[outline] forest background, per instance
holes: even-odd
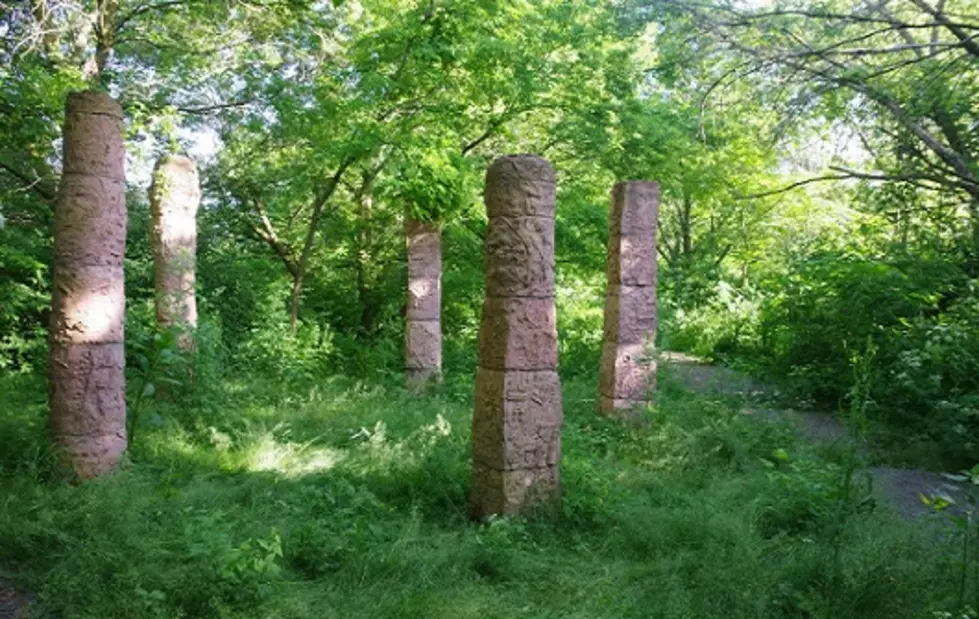
[[[59,173],[60,137],[66,93],[94,86],[120,98],[126,114],[129,227],[126,261],[127,363],[131,419],[152,453],[152,437],[178,428],[191,440],[220,445],[245,423],[226,407],[229,395],[254,388],[273,401],[333,384],[390,385],[401,383],[406,269],[402,220],[407,216],[443,226],[443,396],[465,402],[471,394],[482,287],[483,175],[488,162],[504,153],[533,152],[550,160],[558,171],[557,264],[561,375],[566,382],[595,377],[602,329],[609,190],[618,179],[656,179],[663,191],[659,228],[659,349],[688,352],[736,367],[776,385],[795,405],[831,410],[850,408],[856,380],[878,439],[905,461],[952,470],[974,465],[979,456],[979,5],[975,0],[835,0],[762,3],[551,0],[336,0],[35,0],[0,3],[0,398],[3,408],[43,399],[49,311],[53,208]],[[201,318],[194,358],[183,358],[153,321],[153,272],[147,192],[153,161],[169,152],[189,152],[200,165],[204,199],[199,217],[198,296]],[[2,473],[18,476],[44,460],[45,416],[34,414],[3,435]],[[865,373],[854,377],[854,359],[867,359]],[[169,400],[157,403],[153,392],[165,384]]]
[[[877,349],[873,382],[878,416],[961,465],[977,459],[977,338],[974,285],[979,241],[979,187],[976,180],[976,6],[918,2],[749,5],[543,2],[468,3],[186,2],[51,2],[10,4],[3,17],[0,178],[3,194],[0,366],[5,373],[35,372],[43,366],[49,300],[51,225],[65,93],[95,83],[120,97],[128,114],[130,235],[127,257],[128,334],[134,353],[151,334],[152,267],[148,235],[148,173],[158,154],[191,149],[200,159],[206,201],[200,217],[200,286],[203,346],[225,370],[238,366],[289,376],[392,374],[401,370],[405,268],[401,221],[406,214],[445,226],[444,322],[446,375],[470,375],[481,291],[482,175],[488,161],[505,152],[535,152],[551,159],[561,175],[557,241],[563,371],[572,373],[594,366],[601,321],[608,193],[617,178],[656,179],[663,187],[659,242],[661,274],[659,346],[740,365],[823,407],[838,408],[850,387],[849,359],[872,339]]]

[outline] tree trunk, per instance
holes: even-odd
[[[194,349],[193,331],[197,325],[197,311],[195,291],[196,270],[197,232],[196,216],[201,197],[196,166],[189,158],[181,156],[164,156],[158,162],[154,172],[150,193],[152,225],[151,236],[154,258],[156,322],[161,329],[179,328],[178,345],[183,351]]]
[[[680,223],[682,250],[682,255],[685,261],[689,261],[693,250],[692,241],[692,202],[689,196],[685,193],[683,197],[681,218]]]
[[[324,207],[332,196],[339,184],[345,172],[354,160],[345,158],[340,164],[334,175],[317,195],[314,201],[310,220],[299,257],[295,262],[295,267],[290,269],[293,279],[290,314],[290,327],[292,335],[296,333],[298,325],[298,317],[302,296],[303,281],[310,261]],[[269,227],[269,232],[273,232],[266,217],[265,222]]]
[[[118,10],[118,0],[98,0],[97,5],[95,29],[96,37],[96,50],[94,60],[94,68],[89,68],[90,77],[95,84],[103,83],[106,75],[105,70],[111,57],[114,48],[116,35],[116,17]]]
[[[117,102],[102,92],[70,93],[66,103],[63,170],[55,216],[52,312],[49,337],[49,396],[52,437],[66,464],[82,479],[98,476],[114,468],[127,447],[126,428],[124,329],[125,298],[123,265],[127,227],[122,110]]]
[[[362,184],[358,192],[359,208],[359,229],[357,235],[356,271],[358,302],[360,310],[359,326],[363,336],[369,338],[373,336],[375,328],[375,318],[377,313],[369,282],[370,274],[371,251],[373,242],[372,229],[372,221],[373,201],[372,184],[373,178],[365,174]]]
[[[975,200],[970,202],[968,206],[969,216],[968,227],[969,225],[969,246],[966,252],[966,262],[965,269],[969,276],[973,278],[979,276],[979,200]]]
[[[421,388],[440,380],[442,359],[440,316],[441,282],[441,230],[438,224],[420,221],[405,217],[405,235],[407,250],[408,281],[406,306],[405,351],[406,382],[410,388]]]
[[[298,325],[298,315],[301,302],[304,274],[304,270],[300,270],[293,274],[293,279],[290,302],[290,332],[295,335]]]

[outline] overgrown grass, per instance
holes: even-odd
[[[249,375],[226,383],[193,408],[162,404],[151,407],[131,461],[116,474],[79,487],[60,483],[44,447],[44,388],[29,376],[0,381],[4,409],[0,419],[0,573],[37,592],[40,609],[51,616],[104,618],[223,617],[482,617],[689,617],[758,618],[929,617],[933,611],[951,610],[953,554],[927,527],[906,524],[881,509],[853,516],[841,536],[835,524],[839,462],[798,442],[787,428],[739,414],[739,402],[684,393],[665,380],[657,407],[636,427],[601,419],[594,414],[594,376],[566,382],[562,504],[526,519],[500,519],[481,526],[466,521],[472,383],[458,376],[431,397],[412,397],[397,387],[334,378],[286,392],[274,383]],[[838,540],[842,561],[836,564],[833,540]]]

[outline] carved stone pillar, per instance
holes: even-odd
[[[65,118],[63,170],[55,213],[53,261],[52,311],[49,338],[49,396],[52,436],[57,449],[79,479],[95,477],[114,468],[127,447],[126,426],[124,331],[125,298],[123,265],[127,226],[122,109],[116,101],[102,92],[85,92],[68,94]]]
[[[196,284],[197,224],[196,218],[201,196],[196,166],[189,158],[177,155],[161,157],[155,168],[150,193],[152,246],[154,255],[154,272],[156,296],[156,313],[158,325],[163,328],[178,327],[182,330],[178,342],[181,349],[190,350],[194,347],[193,330],[197,327]]]
[[[479,335],[479,367],[476,379],[473,442],[474,466],[471,493],[472,517],[480,519],[493,514],[520,514],[537,503],[555,500],[559,494],[560,433],[563,418],[559,377],[557,373],[558,347],[554,292],[554,236],[555,174],[548,161],[535,156],[521,155],[500,158],[487,169],[485,195],[489,223],[485,244],[486,292]]]
[[[405,218],[405,234],[407,249],[408,282],[406,306],[405,347],[405,361],[406,381],[409,388],[420,389],[440,379],[442,356],[440,318],[441,290],[441,231],[438,224]]]
[[[617,184],[613,190],[609,221],[608,270],[608,289],[605,308],[603,345],[600,366],[599,408],[602,414],[613,415],[647,403],[649,392],[655,388],[656,363],[652,356],[657,324],[657,272],[656,233],[660,193],[658,184],[644,181],[631,181]]]

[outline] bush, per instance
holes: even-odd
[[[771,372],[788,383],[795,391],[811,397],[818,403],[831,406],[839,405],[850,386],[849,358],[864,345],[868,337],[880,342],[889,330],[932,309],[938,298],[938,286],[919,269],[906,269],[900,264],[862,257],[853,253],[823,251],[793,265],[788,273],[774,281],[776,292],[766,297],[761,309],[761,341]]]
[[[757,344],[760,303],[758,292],[747,285],[740,288],[725,280],[714,283],[714,293],[709,299],[695,306],[682,306],[669,297],[661,305],[661,348],[689,352],[706,359],[731,362],[754,355]]]
[[[880,369],[881,387],[874,396],[886,421],[909,429],[934,443],[944,455],[945,464],[960,468],[979,460],[979,377],[979,297],[972,289],[968,295],[957,301],[946,311],[934,316],[924,316],[901,324],[887,333],[892,353]]]
[[[290,319],[284,299],[288,299],[284,286],[270,286],[255,311],[256,317],[261,316],[261,321],[251,321],[251,325],[238,342],[234,350],[233,361],[238,368],[256,372],[265,376],[281,380],[305,381],[328,373],[329,359],[333,349],[333,334],[327,327],[315,324],[309,324],[301,321],[293,333],[290,324]]]

